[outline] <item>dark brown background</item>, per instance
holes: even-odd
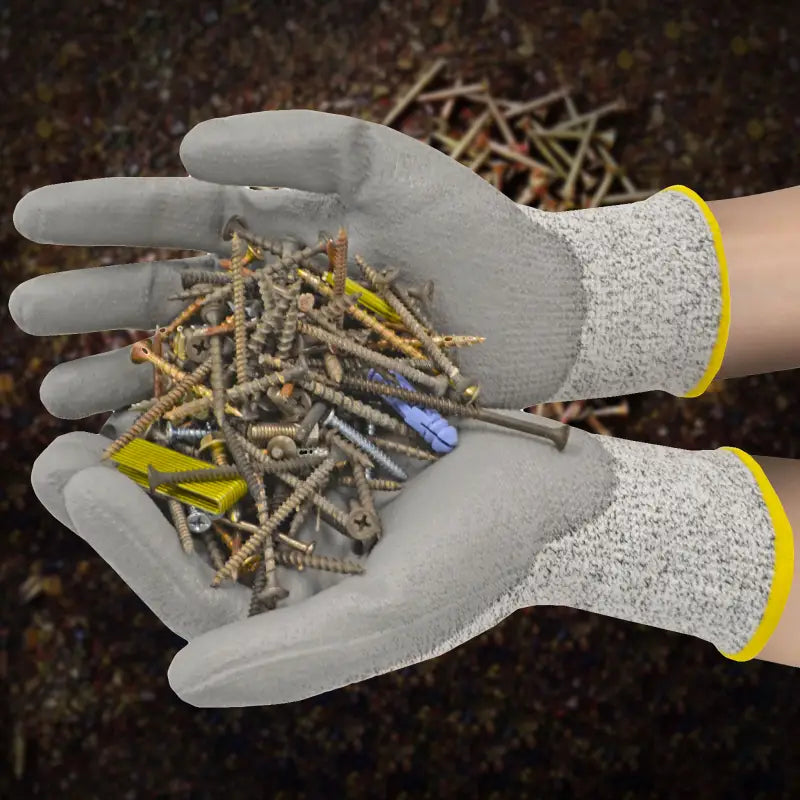
[[[97,431],[100,418],[74,423],[52,419],[38,401],[38,385],[54,363],[128,342],[127,333],[35,339],[14,329],[4,303],[0,311],[0,505],[3,533],[0,573],[7,712],[2,718],[2,796],[84,798],[349,797],[792,797],[800,793],[800,682],[794,670],[758,662],[734,664],[700,641],[572,610],[543,608],[513,615],[496,629],[433,661],[292,706],[199,711],[178,701],[167,685],[164,671],[181,644],[92,551],[40,508],[28,485],[31,463],[56,435],[85,426]],[[489,76],[498,93],[523,99],[541,94],[565,78],[576,84],[583,109],[625,95],[633,110],[619,121],[619,157],[642,187],[684,182],[709,199],[777,189],[799,182],[800,58],[791,4],[627,2],[333,2],[126,3],[121,0],[15,0],[0,7],[2,230],[1,296],[5,299],[16,284],[41,272],[169,255],[102,248],[58,248],[27,243],[14,230],[10,217],[19,196],[43,184],[105,176],[184,174],[177,155],[182,134],[205,118],[268,108],[333,106],[340,112],[378,116],[433,56],[446,55],[468,80]],[[611,423],[616,435],[690,449],[734,444],[754,454],[795,457],[799,440],[796,372],[735,380],[693,401],[656,392],[633,396],[630,419]],[[22,604],[18,588],[38,568],[47,592]]]

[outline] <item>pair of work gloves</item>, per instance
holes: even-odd
[[[169,683],[182,700],[198,706],[245,706],[296,701],[442,654],[493,626],[520,608],[550,603],[574,607],[700,637],[734,660],[756,656],[775,628],[791,583],[791,530],[777,497],[754,459],[733,447],[691,452],[573,430],[562,453],[546,440],[468,420],[461,423],[456,450],[411,475],[403,491],[381,503],[384,536],[365,561],[365,574],[345,577],[277,567],[290,595],[277,609],[248,619],[249,590],[239,584],[210,588],[213,571],[199,556],[186,557],[169,522],[144,491],[100,457],[106,445],[132,423],[131,411],[114,413],[100,434],[74,432],[57,438],[36,460],[31,477],[35,493],[53,515],[93,546],[167,626],[188,641],[169,666]],[[185,136],[180,155],[190,177],[97,179],[43,187],[24,196],[14,212],[15,225],[23,236],[40,243],[180,248],[203,252],[194,258],[93,268],[36,277],[15,289],[9,304],[15,323],[34,336],[115,329],[151,329],[173,318],[184,305],[168,298],[181,290],[181,270],[213,267],[231,245],[220,237],[226,220],[238,214],[259,234],[314,244],[322,231],[349,230],[350,250],[375,266],[397,266],[404,282],[435,281],[433,318],[440,332],[485,335],[486,343],[460,351],[461,370],[481,382],[480,404],[515,414],[532,403],[614,396],[656,389],[691,398],[704,392],[721,365],[731,316],[721,231],[704,201],[685,187],[672,187],[634,204],[552,214],[517,205],[461,164],[397,131],[344,116],[292,109],[203,121]],[[132,364],[125,348],[56,366],[42,382],[41,400],[52,414],[71,420],[121,408],[152,395],[152,366]],[[314,537],[320,552],[349,555],[349,541],[323,527]],[[257,192],[251,186],[286,187]]]

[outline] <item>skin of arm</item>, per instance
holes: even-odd
[[[773,634],[757,658],[764,660],[789,666],[800,667],[800,571],[796,554],[792,587],[781,618]],[[800,553],[800,464],[800,460],[760,456],[754,458],[763,470],[779,498],[789,520],[793,532],[795,554]]]
[[[800,274],[798,261],[800,250],[800,186],[757,195],[709,202],[709,206],[720,227],[727,263],[731,300],[731,320],[726,350],[718,378],[732,378],[800,367]],[[778,627],[757,658],[800,668],[800,572],[796,557],[792,588]],[[754,456],[778,495],[792,527],[796,553],[800,553],[800,460]]]

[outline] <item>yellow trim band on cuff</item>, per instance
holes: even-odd
[[[772,583],[766,606],[759,624],[749,642],[738,653],[727,653],[719,650],[724,656],[735,661],[747,661],[757,656],[772,636],[784,610],[791,588],[794,572],[794,545],[792,528],[778,496],[760,465],[747,453],[735,447],[721,447],[736,454],[752,472],[760,489],[772,522],[774,533],[774,567]]]
[[[699,207],[707,223],[712,234],[720,271],[722,309],[716,343],[713,348],[710,360],[702,377],[695,387],[680,397],[691,398],[702,395],[711,383],[721,367],[728,340],[731,316],[730,309],[730,291],[727,264],[723,246],[721,230],[712,212],[704,200],[694,191],[684,185],[673,185],[661,191],[676,191],[683,194],[693,200]]]

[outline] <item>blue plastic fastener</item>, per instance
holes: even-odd
[[[422,436],[434,452],[441,453],[450,453],[458,444],[458,432],[444,417],[434,410],[412,405],[396,397],[381,395],[382,399],[396,411],[400,414],[406,424]],[[396,384],[402,388],[412,391],[419,391],[411,383],[402,376],[393,371],[388,371]],[[374,369],[370,369],[367,375],[368,379],[392,385],[392,381],[386,379],[381,373]]]

